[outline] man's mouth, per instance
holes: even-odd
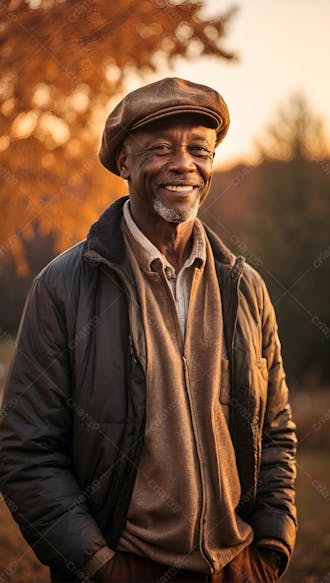
[[[184,185],[166,184],[162,184],[161,187],[171,192],[181,192],[185,193],[193,191],[197,186],[198,185]]]

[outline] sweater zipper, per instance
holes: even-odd
[[[207,552],[204,545],[203,534],[206,520],[205,516],[206,508],[206,502],[205,481],[204,474],[205,462],[203,462],[199,442],[197,436],[197,428],[194,415],[190,390],[190,386],[188,364],[188,358],[184,355],[182,356],[186,388],[189,401],[190,412],[193,429],[194,437],[199,464],[199,468],[202,491],[202,508],[200,513],[199,543],[200,550],[203,557],[211,568],[212,573],[214,570],[213,566],[214,564],[214,560]]]
[[[166,288],[169,298],[178,336],[180,338],[182,350],[182,357],[185,385],[189,403],[190,415],[198,461],[202,493],[202,508],[200,514],[199,525],[200,523],[199,534],[199,547],[203,557],[210,567],[212,572],[214,572],[214,559],[209,556],[204,546],[203,535],[205,522],[206,498],[204,472],[205,463],[203,462],[199,443],[198,439],[198,435],[190,389],[188,359],[184,352],[184,339],[183,339],[179,323],[177,311],[173,295],[169,287],[163,271],[160,271],[160,276]],[[191,294],[193,291],[194,279],[193,281],[191,290]]]

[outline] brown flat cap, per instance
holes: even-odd
[[[204,118],[206,126],[215,128],[217,136],[217,146],[226,135],[229,125],[229,114],[227,106],[220,94],[211,88],[182,79],[173,77],[174,78],[166,78],[144,86],[127,94],[125,98],[117,104],[106,120],[99,156],[101,163],[112,172],[119,175],[116,159],[117,150],[124,140],[132,131],[150,124],[157,120],[182,114],[194,114],[200,118]]]

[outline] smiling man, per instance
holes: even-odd
[[[91,228],[87,239],[57,258],[36,278],[27,303],[3,403],[1,431],[1,486],[22,532],[41,560],[51,568],[51,581],[167,582],[202,582],[251,583],[276,581],[286,568],[294,546],[296,527],[294,492],[296,440],[291,416],[274,312],[262,279],[241,257],[236,257],[196,215],[209,190],[215,149],[224,137],[229,125],[228,109],[222,97],[211,88],[177,78],[166,78],[128,94],[107,117],[99,158],[107,169],[127,180],[129,195],[113,203]]]

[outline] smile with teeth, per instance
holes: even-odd
[[[196,186],[190,185],[164,185],[164,188],[172,192],[188,192],[192,191],[195,187]]]

